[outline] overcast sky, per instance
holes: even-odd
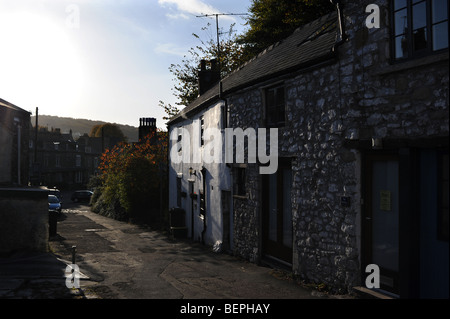
[[[201,43],[191,35],[196,32],[205,42],[211,37],[215,38],[215,18],[198,18],[197,15],[217,13],[247,13],[251,0],[28,0],[0,0],[0,97],[34,114],[37,106],[40,114],[89,119],[138,126],[140,117],[156,117],[158,127],[165,129],[164,112],[158,105],[158,100],[175,105],[176,99],[173,95],[173,76],[168,69],[172,63],[179,63],[190,48]],[[236,29],[241,33],[244,29],[245,18],[238,16],[220,16],[219,25],[227,31],[231,23],[236,23]],[[210,30],[200,30],[210,22]]]

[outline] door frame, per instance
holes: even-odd
[[[398,154],[391,152],[386,152],[382,153],[378,152],[376,153],[366,153],[363,162],[363,172],[362,176],[363,180],[363,208],[361,216],[362,233],[361,240],[361,257],[362,267],[361,276],[362,274],[361,282],[365,284],[365,279],[368,274],[365,271],[366,266],[373,263],[372,258],[372,242],[373,236],[372,219],[373,215],[372,208],[373,201],[372,196],[373,184],[373,163],[381,161],[396,161],[398,164],[398,201],[399,205],[398,212],[398,240],[399,244],[398,261],[399,268],[397,272],[380,267],[380,288],[395,294],[399,294],[399,275],[401,267],[400,259],[401,249],[400,233],[401,225],[401,219],[400,176],[400,159]],[[393,279],[393,287],[386,286],[383,282],[382,276],[388,276]]]
[[[293,246],[289,247],[279,244],[280,240],[282,243],[283,230],[282,213],[277,215],[277,244],[269,239],[268,229],[269,219],[268,205],[269,193],[269,175],[262,175],[262,205],[261,209],[262,215],[262,255],[273,257],[291,265],[293,256]],[[280,185],[283,185],[283,178],[282,169],[287,168],[292,172],[292,158],[279,158],[278,163],[278,169],[276,173],[277,181],[277,194],[276,198],[277,202],[277,209],[282,211],[283,207],[283,192],[279,190]],[[291,187],[292,192],[292,184]]]

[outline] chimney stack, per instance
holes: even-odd
[[[141,140],[151,133],[154,132],[156,132],[156,119],[154,118],[140,118],[139,121],[140,125],[139,126],[139,140]]]
[[[218,82],[220,81],[220,71],[218,67],[217,59],[213,59],[208,61],[210,66],[207,70],[207,60],[200,60],[200,70],[198,73],[198,81],[199,95],[203,94],[211,88]]]

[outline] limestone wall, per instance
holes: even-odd
[[[47,191],[38,189],[0,189],[0,253],[7,253],[21,250],[46,252],[48,248],[48,195]]]

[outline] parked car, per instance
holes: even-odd
[[[56,188],[48,188],[48,191],[50,195],[54,195],[58,198],[61,203],[62,203],[62,195],[60,191]]]
[[[62,206],[60,201],[57,196],[53,195],[48,195],[48,199],[49,211],[56,211],[60,213],[61,212]]]
[[[71,197],[71,200],[75,202],[81,202],[86,201],[84,202],[89,202],[93,192],[88,190],[78,190],[73,193]]]

